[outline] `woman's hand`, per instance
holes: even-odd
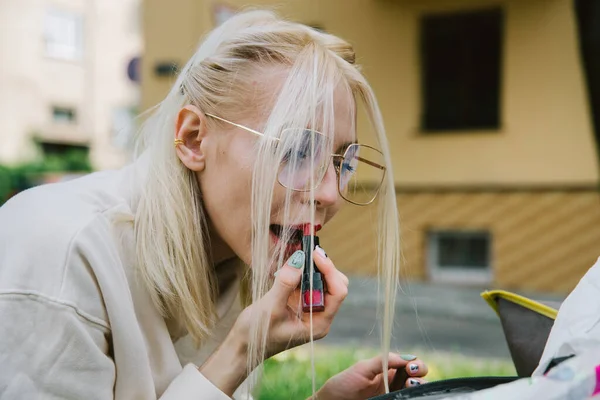
[[[354,400],[362,400],[380,395],[385,393],[384,382],[384,373],[382,370],[382,361],[381,356],[366,360],[361,361],[329,379],[317,393],[318,400],[331,400],[335,399]],[[400,369],[404,369],[408,375],[408,377],[405,382],[405,386],[408,387],[419,385],[427,381],[422,379],[428,372],[428,367],[414,356],[401,356],[390,352],[389,357],[389,370],[384,372],[388,375],[390,385],[396,373],[401,373]],[[390,391],[398,390],[402,387],[390,387]]]
[[[287,349],[295,347],[310,341],[310,313],[302,313],[300,285],[305,254],[298,250],[277,273],[272,287],[265,296],[248,307],[241,313],[225,341],[200,369],[204,376],[225,393],[231,395],[245,378],[248,336],[252,326],[252,321],[256,319],[262,320],[269,318],[266,349],[266,358],[270,357]],[[336,269],[332,261],[327,257],[322,249],[318,248],[313,252],[313,258],[326,284],[325,307],[324,312],[312,312],[313,336],[316,341],[327,335],[334,318],[348,292],[348,278]]]
[[[301,311],[301,298],[300,285],[305,254],[300,250],[295,253],[277,273],[271,290],[261,299],[244,310],[236,322],[234,329],[240,335],[245,336],[250,328],[252,318],[270,318],[267,340],[266,357],[270,357],[287,349],[301,345],[310,341],[310,313]],[[348,278],[338,271],[322,249],[318,248],[313,253],[313,259],[326,283],[325,302],[325,310],[321,312],[312,312],[313,336],[316,341],[327,335],[334,318],[348,292]]]

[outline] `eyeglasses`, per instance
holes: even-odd
[[[280,143],[284,142],[293,144],[283,157],[278,174],[278,181],[282,186],[295,191],[306,192],[317,188],[323,180],[329,166],[330,158],[332,158],[337,177],[338,192],[343,199],[355,205],[369,205],[375,200],[384,180],[386,169],[383,154],[376,148],[366,145],[355,143],[349,144],[343,154],[327,154],[322,151],[329,147],[330,138],[315,130],[302,128],[287,128],[282,130],[281,138],[272,138]],[[208,113],[205,115],[259,136],[264,137],[263,133]]]

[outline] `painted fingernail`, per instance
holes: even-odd
[[[419,380],[413,379],[409,379],[409,382],[411,386],[415,385],[413,386],[421,385],[421,382],[417,381]]]
[[[276,277],[278,274],[279,270],[278,270],[274,272],[273,276]]]
[[[409,365],[409,369],[411,374],[416,373],[419,369],[419,368],[418,364],[412,363],[410,364]]]
[[[417,357],[417,356],[410,354],[403,354],[405,355],[400,355],[401,358],[406,361],[412,361],[416,359]]]
[[[326,253],[320,246],[316,246],[315,251],[319,253],[322,256],[326,258],[328,257]]]
[[[305,258],[305,254],[302,250],[298,250],[288,259],[287,264],[292,267],[298,269],[302,268],[304,264]]]

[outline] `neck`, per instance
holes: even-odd
[[[224,262],[233,259],[237,257],[237,256],[229,246],[223,241],[211,222],[209,219],[208,224],[208,233],[210,238],[211,250],[211,262],[215,267]]]

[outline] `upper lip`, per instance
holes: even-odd
[[[292,228],[300,230],[304,232],[305,228],[311,226],[311,224],[309,223],[305,223],[301,224],[292,226]],[[315,234],[317,232],[322,228],[321,224],[315,224],[314,226],[314,230]]]
[[[297,230],[304,231],[305,227],[307,227],[311,225],[310,223],[299,223],[301,224],[289,225],[289,227],[293,230]],[[317,231],[321,230],[322,226],[321,224],[314,224],[314,232],[319,232]],[[277,224],[280,225],[282,224]]]

